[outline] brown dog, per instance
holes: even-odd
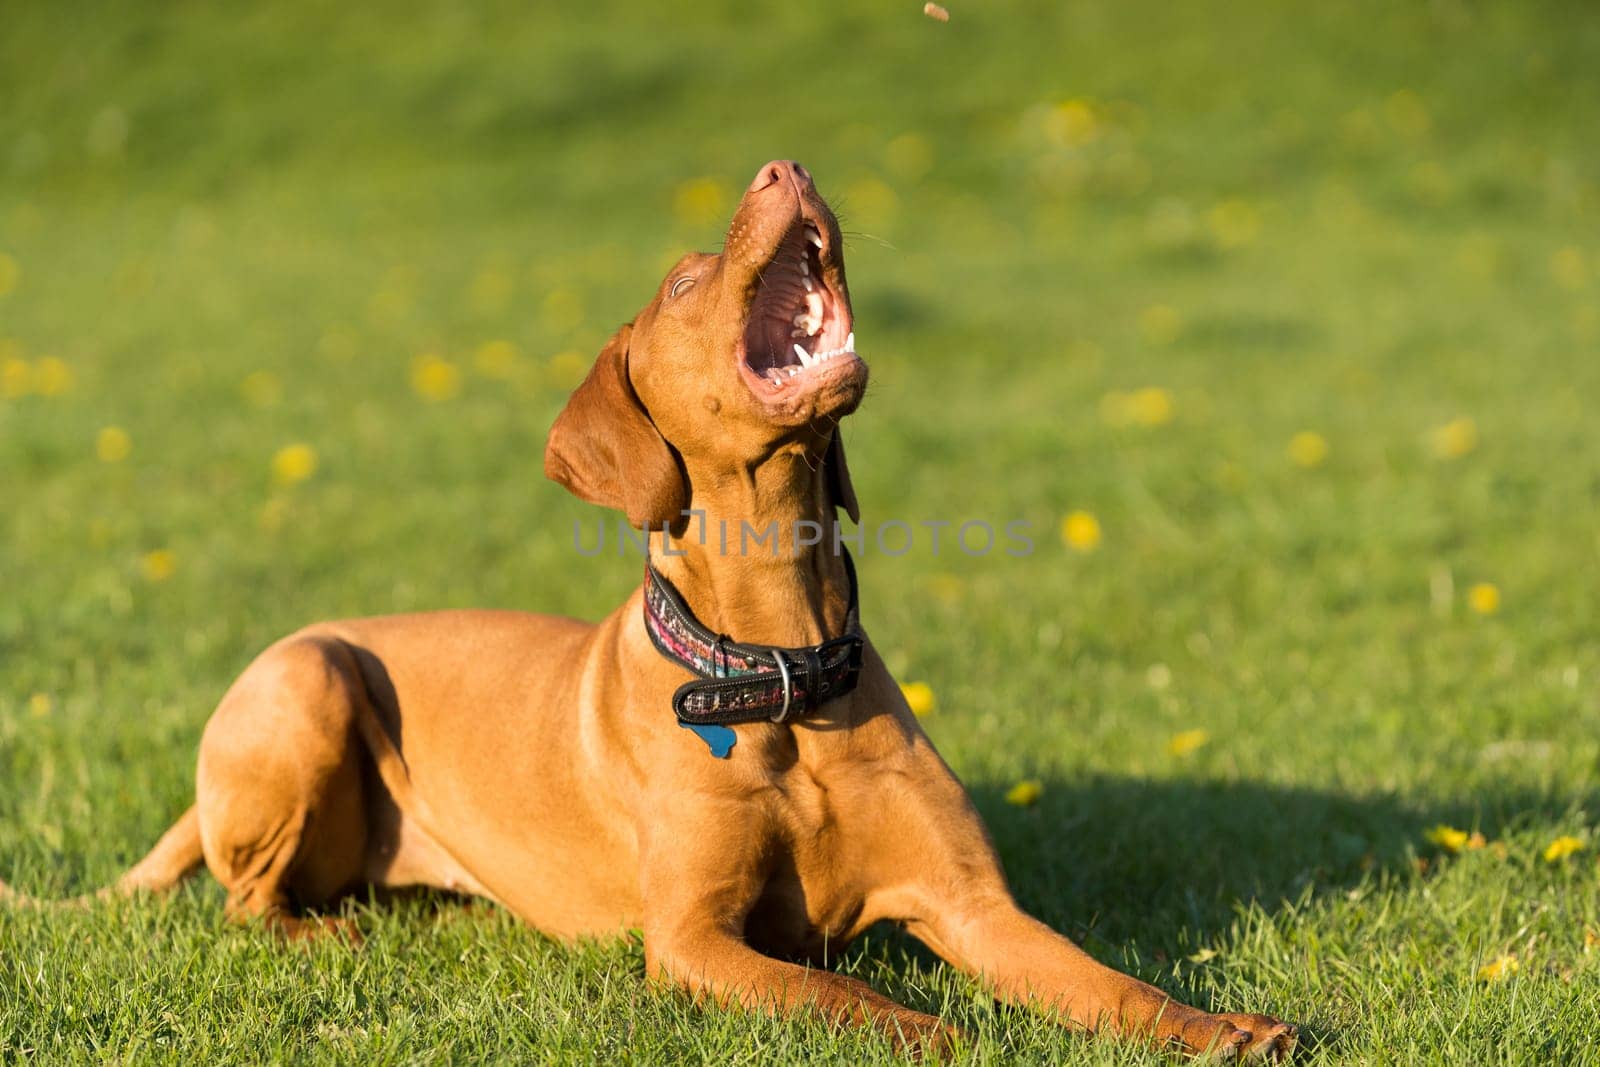
[[[787,1012],[808,1009],[917,1043],[946,1037],[940,1020],[893,1003],[859,981],[777,958],[820,960],[879,920],[893,920],[1006,999],[1033,1004],[1078,1028],[1111,1030],[1225,1055],[1281,1056],[1295,1044],[1295,1028],[1267,1016],[1201,1013],[1101,964],[1015,906],[980,817],[921,729],[878,656],[855,628],[853,571],[833,540],[835,506],[856,510],[836,423],[860,402],[868,372],[855,353],[838,224],[799,164],[775,161],[761,168],[734,215],[723,252],[682,258],[633,322],[616,332],[550,432],[546,472],[585,500],[619,509],[651,534],[651,581],[598,625],[514,612],[452,612],[318,624],[274,644],[232,686],[206,728],[199,753],[196,803],[116,888],[165,890],[203,861],[227,889],[230,918],[263,919],[292,937],[338,924],[295,917],[291,908],[322,904],[362,886],[435,886],[489,897],[554,937],[575,938],[643,928],[648,972],[718,1001]],[[720,759],[678,720],[740,723]],[[723,550],[719,530],[766,532],[775,523],[777,536],[754,551]],[[696,640],[726,681],[685,685]]]

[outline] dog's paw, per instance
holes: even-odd
[[[308,945],[312,943],[332,939],[353,950],[363,948],[364,938],[356,921],[352,918],[335,916],[319,916],[297,917],[281,914],[267,916],[267,925],[281,941],[290,944]]]
[[[1217,1022],[1216,1038],[1202,1054],[1224,1062],[1281,1062],[1289,1056],[1296,1044],[1298,1031],[1295,1026],[1266,1015],[1223,1013],[1210,1017]]]
[[[897,1012],[888,1028],[889,1036],[896,1047],[918,1061],[939,1062],[954,1059],[958,1050],[967,1044],[966,1034],[958,1028],[948,1024],[934,1016],[912,1011]]]

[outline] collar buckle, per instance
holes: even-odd
[[[788,719],[793,703],[793,679],[783,648],[772,647],[771,653],[777,665],[782,681],[784,700],[780,709],[768,717],[775,724],[782,724]]]

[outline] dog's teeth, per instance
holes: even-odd
[[[806,235],[809,242],[814,246],[820,249],[822,246],[822,242],[819,231],[815,227],[808,224],[806,228]]]
[[[814,292],[815,288],[814,284],[808,273],[802,276],[803,285],[807,293]]]
[[[799,344],[795,344],[793,348],[801,363],[801,367],[810,367],[815,363],[815,359]]]
[[[847,351],[855,351],[855,336],[852,330],[848,335],[843,348]]]
[[[811,336],[803,326],[799,326],[792,330],[790,334],[791,338],[801,338]]]
[[[783,385],[783,376],[779,368],[773,367],[768,369],[767,376],[773,385]]]
[[[799,373],[801,367],[790,367],[789,370],[789,376],[792,377]]]
[[[809,276],[809,262],[806,256],[801,256],[799,260],[802,275]]]

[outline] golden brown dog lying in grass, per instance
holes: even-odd
[[[296,914],[366,886],[434,886],[488,897],[557,938],[643,930],[649,972],[719,1001],[787,1012],[812,1008],[833,1019],[880,1028],[901,1041],[941,1043],[949,1034],[939,1019],[895,1004],[859,981],[778,958],[819,960],[880,920],[893,920],[1005,999],[1030,1003],[1079,1028],[1110,1030],[1224,1055],[1281,1056],[1295,1044],[1295,1028],[1263,1015],[1201,1013],[1101,964],[1015,906],[982,822],[856,624],[854,573],[833,537],[835,507],[857,511],[836,424],[861,401],[868,370],[855,353],[838,224],[800,165],[778,161],[762,167],[734,215],[722,253],[685,256],[636,318],[614,335],[550,432],[546,472],[575,493],[653,530],[647,584],[598,625],[516,612],[452,612],[316,624],[273,645],[245,670],[208,723],[199,752],[196,803],[116,888],[166,890],[203,861],[228,891],[227,913],[298,937],[341,925]],[[742,553],[694,529],[775,536]]]

